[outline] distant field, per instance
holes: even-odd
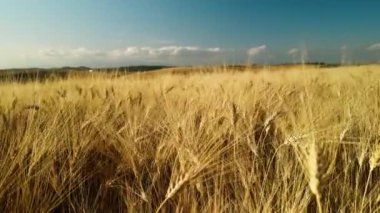
[[[162,70],[128,75],[108,74],[95,72],[82,75],[69,75],[64,78],[47,78],[43,81],[21,81],[9,78],[0,84],[0,212],[120,212],[364,212],[380,212],[380,66],[373,65],[323,68],[319,66],[303,66],[252,67],[166,68]]]
[[[184,67],[156,66],[134,66],[126,67],[104,68],[76,67],[51,68],[41,69],[37,68],[21,69],[6,69],[0,70],[0,81],[4,82],[5,81],[19,82],[55,80],[87,76],[90,75],[102,75],[106,74],[109,76],[120,76],[134,74],[154,75],[171,74],[184,74],[186,75],[190,73],[216,73],[228,71],[250,71],[259,72],[263,70],[270,71],[296,69],[300,68],[305,69],[305,68],[328,67],[334,67],[337,65],[315,64],[300,65],[296,64],[288,64],[286,65],[273,65],[269,66],[261,65],[236,65],[214,66]]]

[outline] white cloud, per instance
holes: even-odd
[[[67,56],[67,52],[63,50],[53,49],[42,49],[44,50],[39,50],[39,55],[43,56],[54,57],[63,57]]]
[[[380,43],[376,43],[372,45],[367,48],[367,50],[371,51],[375,51],[380,50]]]
[[[203,48],[195,46],[164,46],[162,47],[155,48],[151,47],[128,47],[124,50],[113,50],[109,52],[109,55],[115,57],[146,57],[151,58],[166,57],[170,57],[187,55],[192,54],[190,55],[195,55],[203,53],[213,54],[222,52],[222,51],[219,47],[211,48]]]
[[[91,50],[81,47],[82,48],[73,49],[71,52],[72,56],[77,57],[94,56],[104,56],[104,53],[102,51],[96,50]]]
[[[138,47],[129,47],[125,49],[124,54],[127,55],[134,55],[139,53],[140,52],[140,48]]]
[[[292,57],[293,64],[294,63],[306,63],[308,60],[308,52],[306,48],[307,47],[301,47],[299,48],[293,48],[289,50],[288,50],[287,54]]]
[[[265,45],[261,45],[261,46],[250,48],[247,52],[248,55],[252,57],[256,56],[263,52],[267,49],[267,46]]]
[[[299,53],[300,51],[300,50],[296,48],[294,48],[290,49],[287,53],[289,55],[294,55]]]
[[[70,49],[65,49],[61,48],[55,49],[44,49],[39,51],[39,55],[43,56],[52,57],[61,57],[59,58],[66,57],[79,58],[83,57],[96,56],[102,56],[106,55],[102,52],[98,50],[90,50],[86,48],[82,47],[78,47],[80,48]]]
[[[221,52],[221,49],[217,47],[218,48],[208,48],[207,51],[212,52]]]

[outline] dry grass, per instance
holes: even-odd
[[[135,75],[113,78],[102,75],[68,79],[54,82],[4,83],[0,85],[0,212],[68,212],[156,212],[380,212],[380,172],[379,159],[380,121],[380,66],[361,66],[324,69],[312,68],[282,72],[221,71],[216,73],[204,73],[174,74],[168,71],[160,75]]]

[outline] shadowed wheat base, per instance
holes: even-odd
[[[224,70],[217,73],[171,74],[116,76],[93,76],[46,82],[31,82],[23,84],[8,82],[0,84],[0,212],[69,212],[262,212],[380,212],[380,121],[380,66],[363,66],[324,69],[310,68],[302,71],[250,72],[235,72]]]

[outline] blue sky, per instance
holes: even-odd
[[[88,66],[114,66],[144,64],[157,64],[180,65],[230,63],[272,63],[297,62],[301,60],[350,63],[355,62],[380,62],[380,1],[372,0],[222,0],[8,0],[0,0],[0,68],[19,67],[50,67],[83,65]]]

